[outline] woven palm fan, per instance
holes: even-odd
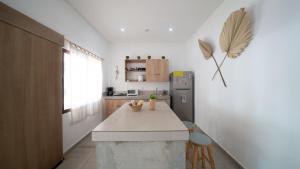
[[[236,11],[231,14],[224,24],[224,26],[220,35],[219,40],[220,48],[221,46],[222,51],[226,53],[226,54],[222,61],[220,65],[220,67],[222,66],[227,56],[230,58],[236,58],[241,55],[241,54],[248,45],[250,42],[252,37],[251,22],[249,15],[246,12],[244,8],[240,8],[242,9]],[[214,74],[213,78],[215,77],[218,71],[218,69]]]
[[[224,86],[227,87],[227,86],[223,77],[222,73],[216,60],[214,56],[213,57],[213,52],[212,48],[210,44],[204,41],[200,40],[198,40],[198,43],[201,50],[206,60],[209,60],[207,59],[213,58],[214,61],[217,67],[218,72],[219,72],[223,82]]]

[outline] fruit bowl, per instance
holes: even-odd
[[[138,100],[134,100],[130,102],[129,105],[132,109],[134,112],[138,112],[141,111],[142,107],[144,103],[144,101],[142,100],[136,101]]]

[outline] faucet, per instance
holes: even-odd
[[[156,97],[158,94],[158,88],[156,88]]]

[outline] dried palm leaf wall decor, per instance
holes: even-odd
[[[214,56],[213,57],[213,52],[212,48],[210,44],[204,41],[200,40],[198,40],[198,43],[201,50],[203,54],[205,59],[207,60],[211,58],[213,58],[214,61],[217,67],[217,71],[219,72],[223,82],[224,86],[227,87],[226,83],[223,77],[222,73],[216,60]]]
[[[224,24],[222,31],[219,38],[219,43],[222,51],[226,53],[219,67],[221,68],[226,58],[227,57],[232,58],[236,58],[241,55],[241,54],[248,45],[252,39],[251,20],[249,16],[246,12],[244,8],[240,8],[242,9],[233,12],[228,18]],[[217,73],[221,71],[217,70],[214,74],[213,79],[214,79]]]

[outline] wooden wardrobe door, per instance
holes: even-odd
[[[62,91],[61,80],[62,67],[61,50],[60,46],[52,42],[22,30],[11,25],[0,21],[0,78],[1,80],[0,87],[0,157],[1,161],[0,168],[11,169],[49,169],[54,167],[62,158],[62,123],[61,118],[62,104],[61,95]]]
[[[29,76],[25,83],[27,93],[26,96],[26,104],[29,108],[28,111],[34,114],[33,118],[37,118],[36,125],[38,128],[38,146],[40,157],[40,168],[48,168],[57,164],[62,158],[62,122],[61,118],[62,106],[62,74],[62,50],[57,44],[33,35],[32,37],[30,61],[29,66]]]
[[[11,169],[20,169],[28,165],[25,158],[27,155],[26,148],[27,150],[25,135],[26,137],[25,127],[26,123],[24,120],[27,115],[25,101],[25,80],[28,73],[27,68],[29,61],[26,56],[30,56],[30,51],[31,35],[0,21],[0,94],[0,160],[1,158],[0,168]]]

